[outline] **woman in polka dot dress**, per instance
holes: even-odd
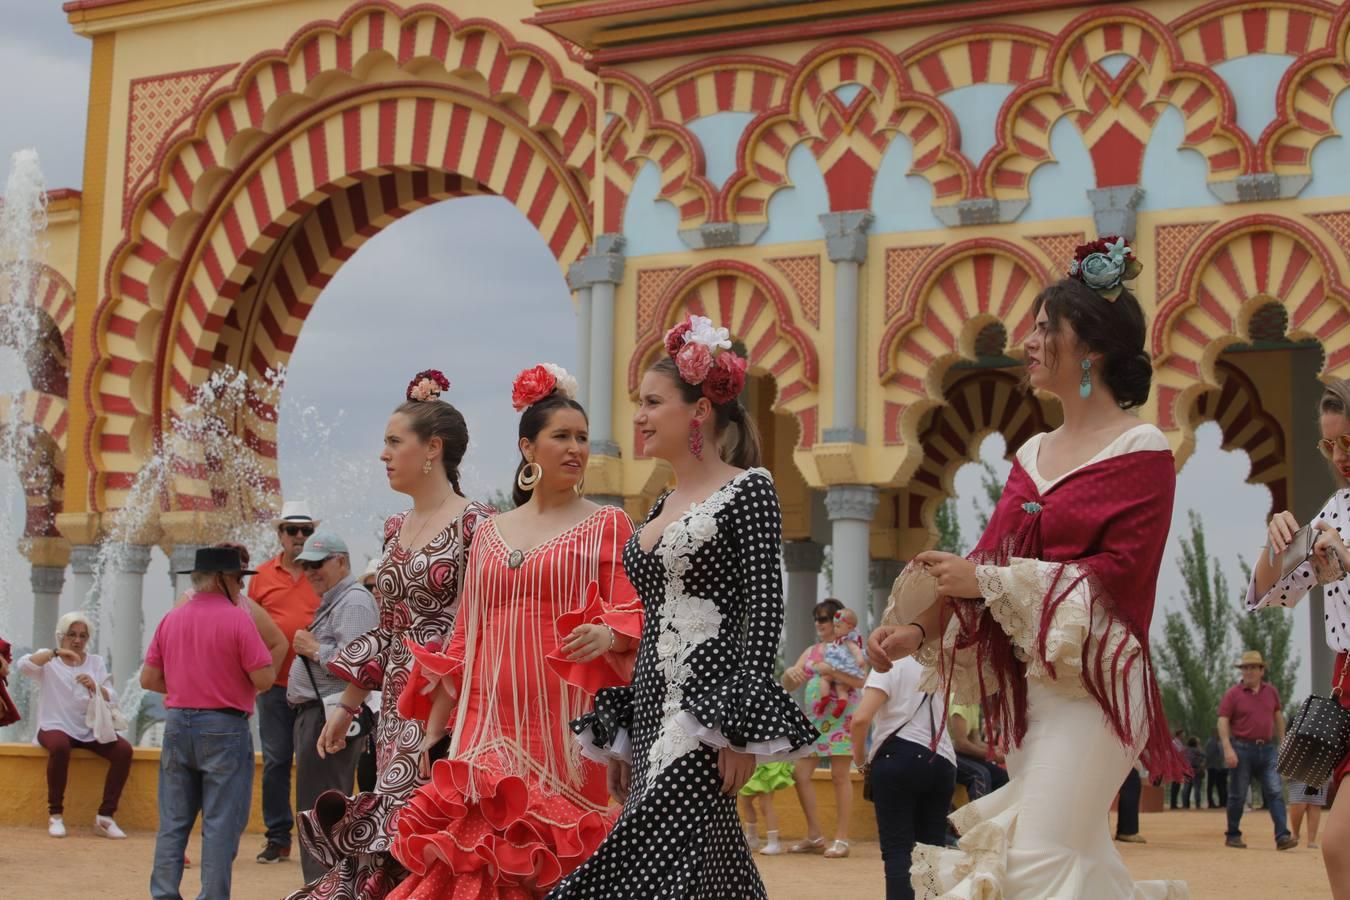
[[[1259,554],[1246,602],[1249,611],[1272,606],[1294,607],[1317,583],[1325,584],[1324,634],[1328,646],[1337,653],[1332,686],[1341,685],[1340,702],[1350,708],[1350,573],[1350,551],[1346,550],[1345,539],[1350,528],[1350,381],[1337,379],[1327,384],[1319,405],[1321,439],[1318,446],[1331,465],[1333,475],[1340,486],[1313,521],[1320,533],[1316,545],[1319,552],[1313,559],[1282,578],[1272,559],[1286,548],[1300,525],[1288,510],[1274,515],[1269,525],[1267,546]],[[1321,849],[1335,900],[1350,898],[1350,802],[1332,806],[1323,834]],[[1331,777],[1338,784],[1350,773],[1350,746]]]
[[[818,734],[774,677],[774,660],[784,618],[780,565],[781,515],[772,479],[758,464],[758,436],[738,397],[744,384],[745,360],[732,352],[725,329],[714,329],[709,320],[695,316],[666,335],[671,359],[662,359],[643,377],[636,421],[647,455],[669,461],[676,475],[676,489],[662,496],[624,550],[624,565],[647,611],[632,686],[599,691],[593,712],[572,723],[586,754],[609,762],[611,791],[625,807],[612,832],[592,857],[548,894],[550,898],[636,898],[741,900],[767,897],[736,815],[736,796],[760,762],[809,754]],[[721,459],[716,449],[734,424],[737,432]]]

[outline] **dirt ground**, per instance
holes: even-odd
[[[1224,814],[1216,811],[1189,811],[1142,815],[1142,832],[1149,842],[1143,845],[1118,845],[1136,878],[1174,877],[1188,879],[1194,900],[1230,900],[1234,897],[1290,896],[1308,900],[1329,896],[1319,852],[1302,847],[1282,853],[1275,851],[1268,818],[1249,814],[1246,831],[1247,851],[1223,847]],[[146,897],[155,836],[141,831],[118,843],[94,837],[91,830],[68,823],[72,834],[59,842],[38,829],[0,828],[0,871],[5,874],[0,896],[33,900],[73,897],[117,900]],[[850,859],[827,860],[819,856],[757,857],[770,897],[779,900],[815,900],[823,896],[871,898],[884,897],[882,867],[877,844],[857,844]],[[260,845],[258,837],[247,834],[235,867],[233,895],[244,900],[275,900],[300,884],[299,862],[262,866],[252,860]],[[192,899],[200,888],[196,867],[186,871],[181,893]],[[190,858],[199,859],[199,839],[194,838],[189,851]]]

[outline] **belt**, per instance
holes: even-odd
[[[177,708],[184,712],[204,712],[221,713],[241,718],[248,718],[251,713],[235,708],[224,707],[226,708]]]
[[[1232,741],[1250,744],[1257,746],[1262,746],[1272,742],[1264,739],[1260,740],[1242,738],[1238,738],[1234,737]]]

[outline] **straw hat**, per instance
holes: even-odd
[[[274,528],[286,523],[305,524],[311,524],[317,527],[319,522],[311,513],[307,503],[303,501],[286,501],[283,505],[280,515],[271,521]]]
[[[1255,650],[1250,650],[1243,653],[1240,660],[1234,667],[1240,668],[1246,665],[1257,665],[1265,669],[1266,665],[1260,652]]]

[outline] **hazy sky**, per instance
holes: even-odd
[[[287,497],[303,497],[351,542],[358,566],[378,550],[379,521],[403,506],[403,498],[388,489],[377,457],[385,421],[412,374],[428,366],[443,369],[454,383],[448,398],[465,412],[473,440],[466,465],[464,489],[477,497],[507,487],[514,468],[516,416],[509,404],[510,380],[522,366],[548,360],[572,367],[575,361],[573,309],[560,270],[537,233],[515,208],[497,198],[463,198],[433,206],[406,217],[372,239],[338,272],[311,313],[292,356],[280,428],[280,467]],[[7,171],[11,151],[36,146],[50,187],[79,187],[81,181],[89,44],[70,32],[57,0],[0,0],[6,26],[0,37],[0,166]],[[1161,579],[1158,624],[1181,591],[1176,537],[1190,507],[1205,513],[1210,545],[1236,580],[1238,553],[1250,557],[1262,541],[1269,493],[1243,483],[1249,463],[1245,455],[1222,453],[1217,425],[1200,428],[1197,451],[1180,475],[1174,528]],[[24,644],[32,628],[27,564],[3,566],[0,589],[11,610],[0,631]],[[166,561],[157,552],[147,579],[147,630],[171,601]],[[969,465],[956,477],[967,544],[976,536],[972,499],[978,488],[979,471]],[[12,470],[0,466],[0,493],[13,521],[22,513]],[[1304,652],[1303,690],[1307,685],[1307,611],[1299,609],[1295,639]],[[1001,437],[988,438],[982,451],[1006,475]],[[1233,585],[1235,605],[1244,586]]]

